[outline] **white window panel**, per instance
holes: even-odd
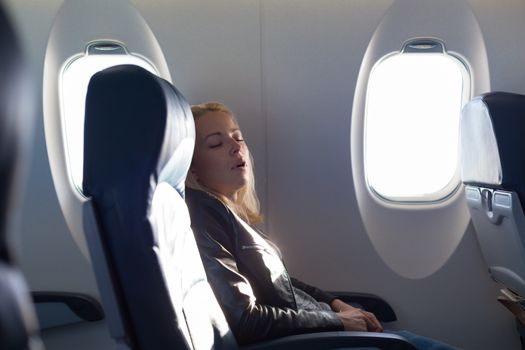
[[[459,186],[458,165],[458,141],[460,110],[468,97],[469,79],[467,71],[462,62],[450,55],[442,53],[399,53],[388,56],[377,63],[371,73],[368,85],[366,107],[364,144],[366,180],[371,190],[381,198],[393,201],[424,202],[441,200],[451,194]]]

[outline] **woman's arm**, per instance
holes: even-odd
[[[316,300],[320,302],[323,302],[330,305],[333,300],[337,297],[316,287],[307,284],[297,279],[292,277],[291,279],[293,286],[302,290],[307,293],[311,296]]]
[[[373,313],[365,311],[347,304],[335,296],[320,289],[307,284],[292,277],[292,284],[310,295],[318,301],[327,303],[343,322],[346,330],[361,330],[364,326],[364,330],[378,332],[382,332],[383,330],[382,326]]]

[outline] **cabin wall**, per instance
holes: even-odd
[[[485,39],[490,69],[492,91],[505,91],[525,94],[525,71],[521,68],[525,61],[525,42],[519,38],[523,35],[525,24],[525,2],[518,0],[502,0],[496,5],[493,1],[487,0],[470,0],[471,7],[478,20]]]
[[[223,101],[236,112],[256,162],[257,184],[266,220],[265,229],[282,249],[288,267],[293,275],[328,290],[343,290],[375,293],[385,298],[395,308],[399,321],[386,328],[406,329],[443,340],[466,349],[519,349],[513,318],[496,301],[498,286],[490,280],[471,224],[457,248],[441,269],[426,278],[408,279],[398,275],[383,262],[372,246],[360,217],[353,185],[350,157],[350,130],[354,92],[362,59],[373,32],[393,0],[295,0],[291,1],[273,0],[133,0],[154,32],[164,52],[174,83],[193,104],[213,99]],[[23,221],[18,242],[19,258],[32,290],[69,290],[98,295],[89,265],[69,235],[54,192],[45,145],[41,104],[38,104],[31,167],[23,207]],[[525,29],[525,2],[518,0],[469,0],[484,35],[490,67],[491,89],[525,93],[525,72],[521,67],[525,59],[525,42],[520,38]],[[48,33],[61,1],[7,0],[20,30],[33,72],[36,94],[41,97],[42,69]]]
[[[31,73],[36,98],[34,128],[30,161],[24,198],[21,204],[22,218],[20,226],[20,235],[16,236],[14,244],[18,251],[17,256],[32,291],[56,291],[81,292],[98,297],[98,292],[91,266],[81,253],[70,234],[60,208],[52,180],[44,134],[42,103],[43,65],[49,33],[56,14],[63,2],[59,0],[33,1],[22,1],[10,0],[5,2],[12,16],[23,44]]]

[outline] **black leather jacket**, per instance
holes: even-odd
[[[323,331],[343,331],[343,324],[333,311],[308,311],[297,308],[296,298],[292,286],[303,290],[319,301],[328,303],[335,297],[290,277],[283,263],[278,248],[262,234],[239,218],[220,201],[207,193],[187,188],[186,199],[190,212],[193,230],[209,282],[222,308],[231,329],[240,345],[287,335]]]

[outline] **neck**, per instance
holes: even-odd
[[[237,191],[229,195],[224,195],[227,200],[229,201],[233,204],[237,202],[238,197],[238,193]]]

